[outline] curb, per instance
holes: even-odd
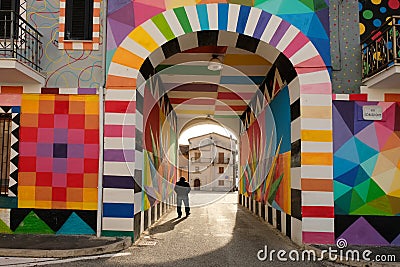
[[[50,258],[62,258],[84,256],[88,256],[104,254],[113,252],[117,252],[125,249],[131,246],[132,242],[131,237],[125,237],[121,240],[116,242],[108,245],[87,248],[77,249],[54,250],[34,249],[10,249],[0,248],[0,256],[9,257],[27,257]]]

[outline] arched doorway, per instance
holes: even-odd
[[[302,236],[295,239],[301,243],[333,243],[334,239],[333,219],[317,212],[322,207],[330,210],[333,206],[333,191],[321,185],[321,190],[308,186],[309,182],[318,181],[322,178],[326,181],[332,181],[332,148],[327,148],[332,141],[331,118],[331,82],[324,62],[314,46],[305,35],[292,25],[278,17],[256,8],[231,4],[205,5],[183,7],[175,10],[169,10],[159,14],[156,20],[150,20],[135,28],[116,50],[107,76],[106,117],[105,126],[114,129],[128,126],[134,129],[136,139],[134,144],[127,149],[124,142],[105,143],[106,158],[104,167],[105,171],[105,180],[113,178],[112,190],[103,191],[108,202],[121,201],[117,191],[121,188],[128,188],[124,184],[125,178],[137,177],[142,174],[144,168],[142,164],[143,149],[140,137],[143,133],[143,91],[134,89],[151,76],[155,67],[168,57],[185,50],[205,45],[223,45],[242,48],[258,54],[273,62],[280,56],[290,62],[297,76],[288,85],[291,105],[297,113],[291,118],[292,138],[292,145],[301,161],[296,162],[292,176],[296,181],[297,203],[301,203],[299,210],[303,209],[303,220],[296,220],[296,234],[302,231]],[[114,156],[119,152],[128,150],[135,156],[124,159],[126,167],[116,168]],[[104,222],[103,229],[113,231],[130,231],[123,227],[109,226]],[[131,199],[126,204],[127,209],[135,205]],[[218,20],[208,15],[207,11],[218,15]],[[115,132],[110,131],[105,137],[115,137]],[[114,114],[122,115],[123,119],[116,120]],[[272,47],[277,53],[265,53]],[[111,219],[126,218],[126,216],[117,217],[114,213]],[[251,124],[251,114],[244,120]],[[320,220],[328,222],[322,229]],[[104,214],[103,221],[108,222],[108,215]],[[174,22],[160,25],[160,21]],[[324,127],[316,127],[322,120]],[[328,146],[319,146],[322,141]],[[306,181],[303,188],[302,178]],[[289,220],[293,221],[288,212]],[[135,108],[121,108],[130,106]],[[115,108],[119,103],[120,108]]]
[[[201,183],[199,178],[196,178],[194,181],[194,190],[200,190]]]

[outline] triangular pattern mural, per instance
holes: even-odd
[[[396,107],[399,103],[354,102],[334,101],[333,113],[334,135],[334,170],[335,192],[335,214],[346,215],[374,215],[395,216],[400,213],[400,140],[394,130],[400,123],[400,118],[393,116]],[[362,107],[366,105],[381,105],[383,112],[383,119],[379,121],[367,121],[362,119]],[[351,135],[342,133],[352,133]]]
[[[8,225],[7,224],[1,220],[0,221],[0,233],[11,234],[12,232]]]
[[[11,209],[10,216],[10,228],[6,224],[0,220],[0,232],[6,233],[7,229],[11,230],[7,233],[45,234],[54,234],[69,235],[73,234],[80,235],[91,235],[96,233],[97,215],[97,211],[61,210],[29,209]]]
[[[0,113],[6,113],[11,114],[12,118],[11,131],[11,135],[10,168],[9,182],[8,195],[10,197],[16,197],[18,193],[17,185],[18,177],[18,169],[19,147],[19,137],[20,115],[20,106],[0,106]]]
[[[347,240],[348,244],[357,245],[400,245],[400,228],[396,226],[400,224],[400,216],[362,216],[340,215],[335,215],[335,235],[336,239],[343,238]],[[389,227],[392,225],[396,227]]]
[[[54,234],[54,231],[44,222],[32,211],[24,218],[24,219],[17,228],[16,230],[15,228],[15,233],[30,234]]]
[[[67,235],[75,234],[80,235],[90,235],[95,234],[95,231],[87,224],[75,213],[73,212],[69,218],[68,219],[57,232],[56,234]]]

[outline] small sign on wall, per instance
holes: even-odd
[[[363,106],[363,119],[366,120],[382,120],[382,108],[383,107],[374,105],[375,106]]]

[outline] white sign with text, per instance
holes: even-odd
[[[380,106],[363,106],[363,119],[366,120],[382,120],[382,107]]]

